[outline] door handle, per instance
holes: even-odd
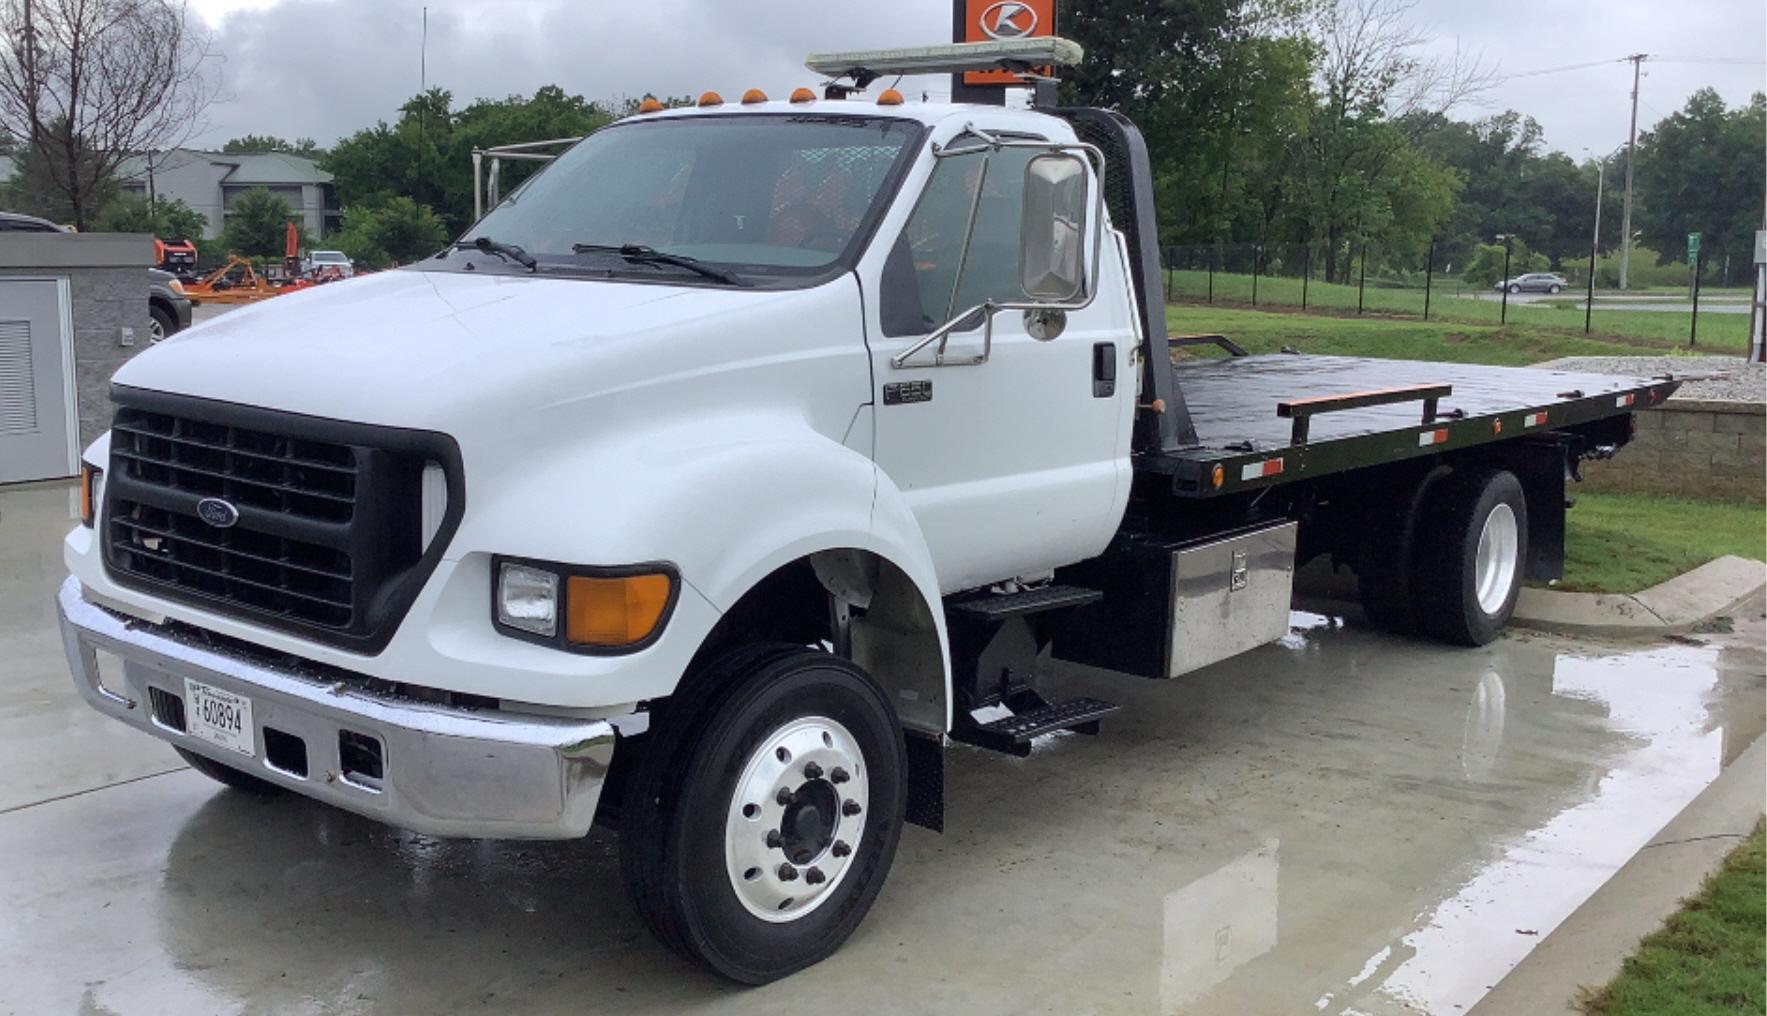
[[[1095,398],[1108,398],[1114,396],[1116,384],[1116,367],[1115,344],[1111,342],[1098,342],[1093,345],[1092,354],[1092,393]]]

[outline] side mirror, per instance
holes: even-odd
[[[1084,160],[1071,154],[1041,154],[1027,162],[1024,179],[1020,245],[1020,283],[1025,295],[1033,301],[1059,303],[1078,299],[1085,291],[1084,258],[1087,212],[1087,177]]]

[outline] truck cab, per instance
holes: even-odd
[[[76,683],[91,705],[172,744],[196,769],[250,792],[294,791],[403,828],[444,836],[574,838],[599,821],[620,831],[624,874],[641,911],[662,940],[731,979],[760,984],[821,960],[850,935],[880,890],[905,822],[940,827],[944,749],[954,739],[1024,755],[1031,738],[1060,729],[1096,732],[1109,702],[1042,700],[1033,673],[1052,645],[1078,662],[1125,663],[1120,644],[1154,646],[1145,676],[1166,678],[1285,632],[1296,528],[1354,504],[1349,491],[1388,490],[1416,510],[1447,490],[1486,506],[1467,516],[1479,546],[1440,566],[1479,596],[1448,599],[1500,628],[1530,559],[1523,490],[1486,447],[1497,434],[1482,411],[1431,424],[1444,384],[1298,404],[1301,418],[1363,410],[1385,442],[1327,460],[1329,425],[1272,442],[1206,432],[1230,378],[1191,415],[1168,356],[1151,229],[1151,183],[1138,133],[1114,113],[920,103],[854,92],[904,58],[899,52],[835,57],[853,85],[672,109],[653,105],[573,146],[432,259],[340,287],[319,287],[247,307],[166,340],[116,373],[114,427],[84,453],[84,521],[68,535],[59,611]],[[939,68],[1073,62],[1079,47],[1048,39],[927,49],[909,58]],[[1563,425],[1612,430],[1593,388],[1558,411]],[[1562,446],[1526,481],[1562,501]],[[1428,387],[1423,424],[1379,416]],[[1354,466],[1363,471],[1336,489],[1312,478]],[[1439,484],[1450,449],[1471,465]]]

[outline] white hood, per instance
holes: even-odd
[[[270,299],[202,324],[137,356],[118,371],[113,383],[351,421],[445,430],[459,410],[507,399],[509,412],[574,399],[633,380],[622,375],[643,368],[645,347],[655,371],[657,347],[690,328],[693,341],[716,347],[716,336],[704,335],[706,317],[718,318],[718,330],[728,335],[733,319],[794,294],[558,278],[404,270],[382,273]]]

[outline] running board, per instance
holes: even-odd
[[[1002,594],[987,593],[963,600],[947,603],[947,611],[976,620],[987,622],[1002,622],[1012,618],[1091,604],[1103,598],[1103,593],[1097,590],[1065,585],[1049,585],[1043,587]]]
[[[1022,757],[1029,755],[1031,742],[1036,737],[1063,730],[1092,735],[1099,733],[1101,719],[1118,711],[1119,705],[1088,697],[1080,697],[1031,709],[984,723],[976,723],[967,716],[960,716],[958,725],[951,735],[953,739],[979,747]]]

